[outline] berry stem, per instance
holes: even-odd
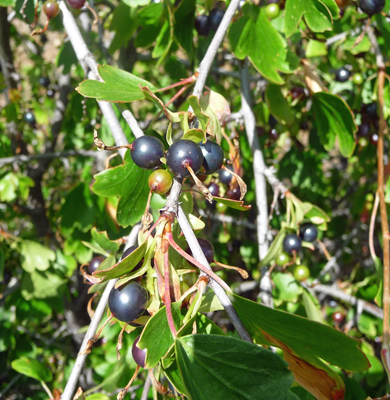
[[[197,71],[196,73],[191,76],[188,78],[182,79],[182,80],[178,82],[163,88],[157,90],[154,92],[159,92],[166,91],[179,86],[187,86],[195,82],[199,74]]]
[[[169,251],[168,253],[169,246],[165,246],[166,250],[164,252],[164,275],[165,291],[164,295],[168,324],[169,326],[173,337],[174,339],[177,337],[177,333],[176,328],[174,324],[171,306],[170,286],[169,271]]]
[[[238,184],[240,188],[240,193],[241,193],[240,197],[240,201],[243,200],[244,197],[247,191],[247,186],[240,176],[235,173],[227,168],[223,165],[222,164],[221,168],[227,171],[236,178]]]
[[[228,269],[235,270],[245,279],[249,278],[247,277],[249,276],[247,271],[241,268],[224,264],[214,260],[214,265],[215,263],[218,267]]]
[[[117,356],[118,362],[121,358],[121,356],[120,352],[122,348],[123,340],[123,335],[125,330],[127,326],[127,323],[125,323],[119,335],[116,349],[117,351]]]
[[[211,278],[221,285],[227,292],[231,293],[231,290],[229,286],[218,276],[212,271],[208,269],[200,263],[194,258],[192,257],[179,247],[174,240],[171,232],[166,232],[166,239],[168,240],[170,245],[181,255],[187,260],[189,261],[206,274]]]
[[[31,33],[30,36],[33,36],[37,34],[41,34],[45,32],[46,32],[47,29],[49,24],[50,19],[48,18],[47,18],[45,26],[41,29],[36,29],[38,30],[34,29]]]
[[[117,400],[122,400],[125,396],[127,393],[133,382],[137,376],[140,368],[141,367],[137,365],[136,369],[132,377],[128,383],[125,388],[120,391],[117,397]]]

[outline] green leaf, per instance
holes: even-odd
[[[52,374],[50,370],[42,365],[39,361],[25,357],[22,357],[12,361],[11,365],[13,369],[22,374],[37,380],[46,382],[52,380]]]
[[[264,10],[253,4],[246,3],[242,8],[244,15],[231,25],[228,36],[233,52],[239,59],[243,59],[248,56],[254,67],[266,78],[274,83],[283,84],[284,82],[277,71],[281,71],[287,69],[286,58],[286,44],[284,40],[265,15]]]
[[[261,261],[260,266],[265,266],[270,264],[277,256],[282,250],[282,243],[286,235],[286,231],[285,229],[281,229],[276,236],[273,241],[267,252],[266,256]]]
[[[55,298],[58,302],[59,288],[67,282],[62,279],[56,274],[46,271],[33,271],[32,273],[24,275],[22,280],[21,291],[22,295],[26,300],[30,300],[34,298],[40,299],[51,298]]]
[[[65,201],[60,210],[59,215],[61,218],[61,226],[68,229],[77,228],[84,232],[90,231],[95,221],[96,215],[96,210],[92,196],[91,190],[87,184],[82,182],[69,192],[65,199]]]
[[[287,37],[291,37],[296,30],[303,16],[306,23],[311,30],[315,32],[322,32],[332,29],[332,14],[330,9],[320,0],[287,0],[285,7],[284,31]],[[332,0],[327,4],[333,6],[334,1]]]
[[[313,94],[313,110],[315,114],[314,122],[322,143],[327,151],[328,151],[334,148],[336,136],[338,139],[340,151],[343,156],[348,158],[353,154],[355,146],[355,138],[354,134],[357,129],[352,112],[346,102],[341,97],[323,92]]]
[[[104,394],[100,393],[95,393],[91,395],[90,395],[85,398],[85,400],[110,400],[110,397]]]
[[[213,197],[214,200],[220,203],[222,203],[228,206],[228,207],[242,211],[247,211],[252,207],[249,205],[244,205],[244,202],[242,201],[236,201],[228,199],[217,197]]]
[[[307,317],[312,320],[317,322],[324,323],[324,319],[323,318],[317,302],[313,297],[307,290],[303,290],[302,296],[303,300],[303,304],[306,312]]]
[[[193,30],[195,18],[195,10],[196,0],[182,0],[174,13],[174,33],[176,40],[179,44],[186,52],[190,60],[193,56]]]
[[[310,40],[307,45],[306,50],[306,58],[325,56],[328,54],[326,43],[315,40]]]
[[[286,345],[297,356],[310,362],[317,357],[348,371],[362,371],[368,369],[369,363],[360,348],[360,343],[341,332],[326,325],[321,324],[299,316],[290,314],[283,311],[275,310],[243,298],[233,294],[233,305],[244,325],[253,339],[260,343],[271,344],[264,339],[263,331]]]
[[[101,248],[110,253],[114,253],[118,251],[120,246],[117,241],[112,241],[109,239],[106,231],[102,232],[98,232],[96,228],[94,227],[91,232],[92,237]]]
[[[55,262],[55,252],[52,250],[40,244],[40,243],[28,240],[24,240],[20,245],[20,251],[22,258],[21,267],[26,271],[30,273],[36,270],[43,271],[47,270],[50,266],[50,262]]]
[[[275,297],[281,301],[290,302],[297,302],[299,297],[302,293],[303,289],[302,288],[291,275],[283,273],[278,272],[272,275],[272,279],[275,285],[275,290],[276,292]]]
[[[126,151],[124,163],[120,166],[106,170],[94,176],[96,180],[92,187],[93,192],[100,196],[108,197],[113,196],[120,196],[117,212],[117,218],[120,225],[125,227],[133,225],[139,221],[144,213],[149,193],[148,178],[151,172],[140,168],[132,162],[130,151]]]
[[[198,143],[203,140],[205,136],[204,135],[203,131],[199,129],[190,129],[183,135],[182,139],[192,140],[193,142]]]
[[[0,0],[0,7],[10,7],[8,6],[12,7],[16,4],[16,0]]]
[[[192,108],[195,114],[199,121],[200,126],[203,132],[206,132],[210,119],[203,111],[200,105],[199,98],[196,96],[191,95],[188,99],[188,101]]]
[[[94,275],[99,278],[104,278],[102,282],[112,279],[119,278],[132,271],[135,266],[141,261],[145,254],[147,247],[147,242],[144,242],[134,251],[128,256],[108,269],[100,269],[100,265]]]
[[[209,399],[211,392],[213,400],[222,400],[231,399],[238,400],[261,399],[298,399],[289,390],[294,380],[292,374],[288,369],[288,364],[275,354],[270,351],[250,343],[234,338],[217,335],[191,335],[176,339],[175,345],[176,351],[176,359],[186,390],[187,397],[198,400]]]
[[[142,349],[147,349],[147,352],[145,364],[145,369],[154,368],[158,364],[160,360],[168,351],[174,342],[174,340],[168,324],[165,305],[150,319],[143,330],[140,340],[139,339],[138,347]],[[181,302],[172,303],[172,310],[173,318],[176,329],[179,329],[181,318],[180,312]]]
[[[123,103],[143,99],[144,96],[140,86],[148,86],[152,91],[157,90],[151,83],[136,76],[130,73],[108,65],[101,65],[97,67],[100,76],[104,82],[92,80],[84,80],[76,89],[80,94],[86,97],[93,98],[99,101],[106,101]]]
[[[294,121],[294,116],[291,111],[290,107],[281,90],[280,86],[269,84],[266,90],[266,100],[270,110],[271,114],[282,123],[290,127]]]

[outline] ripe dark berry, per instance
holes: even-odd
[[[195,28],[199,36],[208,36],[210,31],[209,20],[208,16],[205,14],[204,14],[197,16],[195,19]]]
[[[224,184],[228,185],[231,182],[233,175],[224,169],[222,169],[218,172],[219,176],[219,181]],[[233,167],[229,165],[226,168],[229,170],[233,171]]]
[[[290,254],[292,254],[294,251],[297,252],[301,249],[301,240],[297,235],[292,233],[287,235],[286,236],[283,241],[283,247],[284,251]]]
[[[270,140],[275,141],[279,138],[279,134],[277,130],[274,128],[269,131],[269,136]]]
[[[211,10],[208,18],[209,26],[212,31],[216,31],[218,28],[222,20],[225,13],[223,10],[219,9],[214,9],[212,10]]]
[[[358,129],[357,134],[360,137],[368,137],[370,132],[370,124],[367,122],[362,122]]]
[[[48,89],[46,93],[49,98],[53,98],[55,95],[55,91],[52,89]]]
[[[220,191],[219,187],[216,183],[212,182],[208,187],[208,189],[211,195],[215,197],[219,197]]]
[[[367,118],[372,119],[377,117],[378,116],[377,111],[377,103],[373,102],[374,103],[364,104],[362,107],[362,113],[364,113]]]
[[[370,142],[374,145],[377,145],[378,144],[379,136],[377,133],[373,133],[370,138]]]
[[[151,136],[143,136],[136,139],[131,145],[131,156],[134,163],[138,166],[144,169],[153,169],[161,165],[161,159],[164,155],[164,144],[160,140],[155,137]]]
[[[306,95],[304,88],[300,86],[296,86],[292,88],[290,92],[293,100],[302,100]]]
[[[48,87],[50,84],[50,79],[46,77],[40,77],[39,79],[39,83],[41,86]]]
[[[265,14],[268,19],[274,19],[278,17],[280,13],[280,8],[278,4],[276,3],[272,4],[268,4],[265,8]]]
[[[345,316],[342,312],[338,311],[337,311],[333,313],[332,316],[333,321],[338,324],[342,323],[345,317]]]
[[[140,337],[139,335],[134,341],[132,347],[132,354],[133,358],[137,365],[138,365],[143,368],[145,367],[146,355],[146,349],[140,349],[137,345],[139,341]]]
[[[200,148],[197,144],[190,140],[182,139],[172,144],[168,150],[166,155],[167,165],[176,177],[182,178],[190,175],[190,173],[186,167],[188,166],[192,168],[193,172],[195,173],[199,172],[203,162],[203,156],[202,152]]]
[[[171,174],[167,171],[165,170],[160,169],[153,171],[153,173],[149,176],[148,181],[148,182],[151,192],[159,194],[163,194],[167,193],[170,189],[172,185],[173,181]]]
[[[75,9],[81,9],[85,4],[85,0],[67,0],[67,2],[69,5],[71,7]]]
[[[304,265],[299,265],[295,267],[293,274],[295,279],[300,282],[305,280],[310,277],[310,271],[308,267]]]
[[[220,169],[220,168],[223,163],[224,157],[224,153],[221,147],[218,143],[209,140],[205,143],[199,142],[199,146],[202,152],[204,159],[202,164],[205,170],[205,174],[209,175],[215,172]]]
[[[118,289],[113,288],[109,294],[108,305],[110,310],[114,317],[120,321],[128,323],[137,319],[144,313],[149,299],[149,295],[145,288],[133,281],[124,286],[117,288]]]
[[[363,12],[370,16],[380,13],[383,9],[385,5],[386,0],[359,0],[359,6],[362,11]]]
[[[343,68],[338,69],[335,74],[335,77],[336,81],[340,82],[344,82],[348,81],[349,78],[351,73],[350,72],[350,71],[343,67]]]
[[[43,10],[46,15],[48,19],[50,19],[58,15],[59,11],[59,7],[58,3],[54,0],[46,0],[44,4],[43,5]]]
[[[36,124],[36,120],[34,114],[31,112],[27,112],[24,114],[24,118],[25,122],[26,122],[31,125],[35,125]]]
[[[213,245],[208,240],[200,238],[197,238],[199,244],[208,262],[210,263],[214,262],[214,256],[215,254]],[[193,256],[191,249],[188,246],[185,251],[190,255]]]
[[[302,239],[303,240],[308,242],[312,242],[316,240],[318,235],[318,230],[316,226],[312,224],[308,223],[307,224],[303,224],[300,228],[300,236]]]
[[[90,275],[91,274],[96,271],[96,270],[104,260],[104,258],[100,256],[96,257],[94,257],[90,262],[88,267],[88,271]]]
[[[241,196],[241,193],[239,188],[237,187],[231,190],[229,189],[226,194],[227,197],[232,200],[239,200]]]

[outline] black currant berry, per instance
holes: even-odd
[[[359,6],[362,11],[363,12],[370,16],[380,13],[383,9],[385,5],[386,0],[359,0]]]
[[[367,122],[362,122],[359,127],[357,133],[358,136],[361,137],[368,137],[370,132],[370,124]]]
[[[308,223],[306,224],[301,225],[300,230],[300,236],[302,239],[303,240],[309,242],[314,242],[317,238],[318,234],[318,230],[316,226],[312,224]]]
[[[376,145],[378,144],[379,136],[377,133],[373,133],[370,138],[370,140],[371,144]]]
[[[144,313],[149,299],[149,295],[145,288],[132,280],[130,283],[117,289],[113,288],[109,294],[108,305],[110,310],[114,317],[120,321],[128,323],[137,319]]]
[[[208,187],[208,189],[211,195],[215,197],[219,197],[220,191],[219,187],[216,183],[212,182]]]
[[[210,31],[209,20],[208,16],[204,14],[200,15],[195,18],[195,28],[199,36],[208,36]]]
[[[209,175],[215,172],[220,169],[220,168],[223,163],[224,157],[224,153],[221,147],[218,143],[209,140],[205,143],[199,142],[199,146],[202,152],[204,159],[202,164],[205,170],[205,174]]]
[[[55,95],[55,91],[52,89],[48,89],[46,93],[46,94],[49,98],[53,98]]]
[[[296,86],[292,88],[290,92],[293,100],[302,100],[306,95],[305,90],[303,87],[299,86]]]
[[[229,199],[234,200],[240,200],[241,194],[240,189],[237,187],[230,190],[229,189],[226,193],[226,195]]]
[[[365,116],[370,119],[376,118],[378,116],[377,111],[377,103],[373,102],[374,103],[364,104],[362,107],[362,112],[364,112]]]
[[[88,271],[90,275],[91,274],[96,271],[96,270],[104,260],[104,258],[100,256],[96,257],[94,257],[90,262],[88,267]]]
[[[59,11],[59,7],[58,3],[54,0],[46,0],[44,4],[43,5],[43,10],[46,15],[48,19],[50,19],[58,15]]]
[[[332,318],[335,323],[340,324],[344,321],[346,315],[339,311],[337,311],[332,314]]]
[[[27,112],[24,114],[24,118],[25,122],[26,122],[31,125],[35,125],[36,124],[36,120],[34,114],[31,112]]]
[[[69,6],[75,9],[80,9],[84,6],[85,2],[85,0],[67,0]]]
[[[219,175],[219,181],[224,184],[228,185],[231,182],[233,175],[224,169],[220,169],[218,173]],[[229,170],[233,171],[233,167],[229,165],[226,168]]]
[[[301,249],[301,239],[295,234],[287,234],[283,241],[283,247],[284,251],[290,254],[292,254],[294,251],[297,252]]]
[[[272,141],[276,141],[279,137],[279,132],[274,128],[270,130],[268,134],[269,135],[269,139]]]
[[[193,171],[195,173],[199,172],[203,162],[203,156],[202,151],[197,144],[190,140],[182,139],[172,144],[168,150],[166,156],[167,164],[170,169],[175,176],[182,178],[190,175],[190,173],[186,167],[189,166]]]
[[[39,83],[41,86],[48,87],[50,84],[50,79],[46,77],[40,77],[39,79]]]
[[[161,165],[161,159],[164,155],[164,145],[158,138],[151,136],[143,136],[136,139],[131,145],[131,156],[134,163],[138,166],[144,169],[153,169]]]
[[[199,244],[208,262],[210,263],[214,262],[214,256],[215,254],[213,245],[208,240],[200,238],[197,238]],[[193,256],[191,249],[188,246],[185,251],[190,255]]]
[[[146,349],[140,349],[137,345],[140,339],[140,336],[138,336],[134,341],[132,347],[132,354],[133,358],[137,365],[138,365],[143,368],[145,367],[146,355]]]
[[[350,71],[343,67],[339,69],[338,69],[335,74],[335,80],[339,82],[344,82],[348,81],[349,78],[351,74]]]
[[[217,31],[218,28],[222,20],[225,13],[223,10],[219,9],[214,9],[210,11],[210,13],[208,19],[209,26],[212,31]]]

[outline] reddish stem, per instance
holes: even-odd
[[[198,72],[197,72],[190,77],[182,80],[181,81],[163,88],[157,90],[154,92],[160,92],[172,89],[173,88],[180,86],[187,86],[195,82],[197,78],[198,74]]]
[[[170,289],[169,268],[169,254],[168,250],[169,246],[167,246],[167,248],[165,252],[164,253],[164,274],[165,292],[164,296],[168,323],[174,340],[177,336],[177,332],[174,323],[172,314],[171,303]]]
[[[211,270],[206,267],[199,262],[194,258],[188,254],[177,245],[173,238],[173,236],[171,232],[166,232],[165,236],[166,238],[169,242],[172,247],[181,255],[190,262],[214,280],[220,285],[228,292],[232,292],[229,286],[218,276]]]

